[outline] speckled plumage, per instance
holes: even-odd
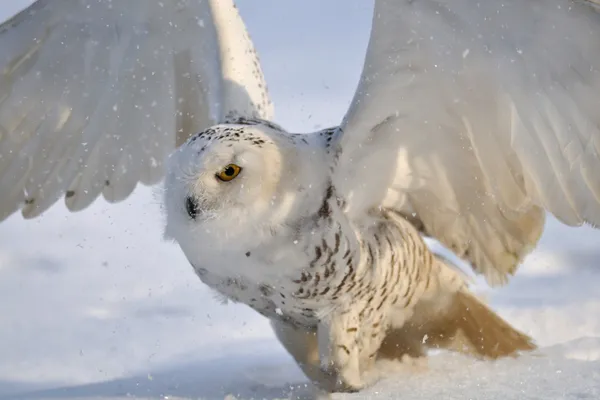
[[[244,119],[213,127],[192,137],[172,158],[166,184],[167,235],[179,243],[202,281],[227,299],[246,304],[273,321],[276,326],[317,334],[320,358],[319,374],[311,374],[315,366],[303,367],[308,376],[330,391],[359,389],[369,382],[364,377],[378,356],[382,343],[391,329],[401,329],[411,320],[416,306],[430,302],[444,311],[452,302],[452,294],[468,290],[461,276],[432,255],[415,227],[397,210],[376,207],[357,223],[346,214],[346,200],[338,195],[330,176],[336,166],[326,164],[331,157],[330,142],[337,129],[333,128],[306,135],[288,134],[279,126],[257,120]],[[219,182],[214,174],[222,166],[232,162],[244,166],[244,171],[232,182]],[[189,216],[183,206],[188,196],[192,196],[199,212]],[[252,219],[266,200],[269,210],[264,218]],[[262,186],[273,188],[273,192],[248,192]],[[259,165],[254,165],[252,159],[255,154],[260,155]],[[277,170],[282,174],[272,176],[265,172]],[[212,164],[216,156],[220,163]],[[236,203],[238,195],[243,204]]]

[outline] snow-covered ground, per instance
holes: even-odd
[[[151,189],[140,187],[128,201],[112,206],[101,200],[84,212],[70,215],[60,203],[39,219],[26,222],[17,214],[0,225],[0,399],[116,399],[121,398],[222,399],[226,397],[266,399],[286,398],[291,386],[307,382],[274,338],[266,321],[242,305],[221,305],[197,279],[177,245],[162,241],[162,222],[158,202]],[[534,337],[542,348],[536,355],[486,364],[446,353],[431,357],[428,369],[400,370],[360,394],[333,396],[339,398],[390,399],[436,398],[454,399],[600,399],[600,232],[589,228],[569,229],[550,219],[541,243],[506,288],[491,290],[482,286],[501,315]],[[362,65],[370,18],[369,3],[358,0],[283,2],[261,0],[261,7],[250,6],[251,0],[238,1],[261,56],[277,109],[278,121],[291,130],[305,131],[338,122],[350,100]],[[336,18],[336,6],[345,3],[344,15]],[[0,19],[13,11],[1,5]],[[312,30],[299,37],[308,20]]]

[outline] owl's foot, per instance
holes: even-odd
[[[358,336],[358,319],[350,313],[339,315],[331,315],[328,321],[320,324],[317,331],[320,362],[323,379],[318,384],[326,390],[333,392],[357,392],[365,386],[361,376],[360,363],[360,352]]]
[[[354,393],[360,391],[364,386],[360,378],[353,377],[347,378],[338,372],[334,371],[331,367],[327,369],[322,369],[322,381],[315,383],[323,390],[331,393],[336,392]]]

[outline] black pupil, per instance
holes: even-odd
[[[232,166],[228,166],[224,171],[224,174],[229,177],[233,176],[235,174],[235,170]]]
[[[198,209],[199,207],[197,202],[194,197],[188,196],[186,200],[186,210],[189,216],[193,219],[195,219],[198,213]]]

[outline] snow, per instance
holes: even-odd
[[[140,186],[128,200],[112,206],[101,200],[85,211],[70,215],[61,202],[40,218],[26,222],[17,214],[0,225],[0,399],[193,399],[250,399],[288,398],[291,386],[302,386],[307,381],[275,339],[266,320],[242,305],[223,305],[198,280],[177,245],[162,240],[162,217],[154,190]],[[426,398],[461,399],[600,399],[600,232],[589,228],[567,228],[551,218],[540,244],[507,287],[491,290],[479,281],[479,289],[487,295],[496,311],[520,329],[532,335],[541,347],[537,353],[493,363],[481,362],[453,354],[432,355],[427,368],[401,365],[380,365],[390,375],[359,394],[332,396],[337,399],[401,399]],[[361,0],[337,0],[348,4],[345,19],[335,19],[335,0],[320,8],[319,16],[304,10],[322,3],[318,0],[296,5],[270,0],[262,7],[252,8],[249,0],[238,2],[258,47],[277,108],[278,121],[290,129],[304,131],[337,123],[351,98],[361,65],[370,18]],[[309,17],[315,30],[300,41],[296,36]],[[9,8],[0,6],[0,17],[9,15],[27,2],[21,0]],[[293,40],[296,46],[283,46]],[[328,62],[313,63],[326,57]]]

